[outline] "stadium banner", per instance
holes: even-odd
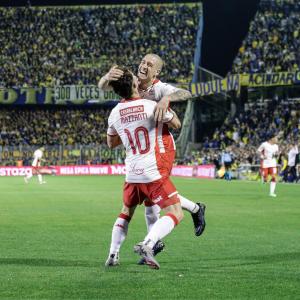
[[[57,166],[43,167],[40,169],[42,174],[51,174],[59,176],[66,176],[99,175],[126,175],[126,170],[125,165],[121,164],[114,165],[79,165]],[[174,176],[188,177],[207,178],[215,178],[215,166],[213,165],[187,166],[183,166],[174,166],[171,175]],[[25,176],[32,173],[32,167],[22,167],[4,166],[0,166],[0,176]]]
[[[108,101],[116,101],[121,99],[117,94],[112,91],[104,91],[95,86],[90,85],[80,86],[72,85],[67,86],[54,86],[54,102],[57,104],[64,104],[70,102],[73,104],[82,104],[86,102],[91,103],[102,103]]]
[[[295,85],[300,84],[300,71],[296,71],[298,72],[290,72],[268,73],[246,74],[242,75],[241,85],[243,86],[252,87],[267,87],[276,86]]]
[[[78,105],[101,104],[110,104],[120,99],[121,98],[112,91],[101,91],[98,87],[90,85],[79,86],[75,85],[70,85],[66,86],[57,86],[53,88],[40,87],[36,88],[0,88],[0,105],[4,104],[5,105]]]
[[[241,83],[241,75],[235,74],[237,75],[231,75],[223,79],[219,79],[207,82],[195,83],[191,83],[189,89],[193,96],[205,96],[209,95],[216,94],[226,93],[233,90],[238,92],[240,91]]]
[[[234,75],[230,75],[223,79],[219,79],[207,82],[196,83],[192,83],[188,86],[193,96],[205,96],[209,95],[216,94],[226,93],[230,91],[236,91],[239,93],[241,86],[245,86],[250,88],[261,87],[281,86],[296,85],[300,84],[300,70],[295,72],[289,72],[267,73],[244,74],[240,75],[236,74]]]

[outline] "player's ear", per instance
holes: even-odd
[[[161,70],[159,69],[157,69],[156,74],[157,77],[161,72]]]

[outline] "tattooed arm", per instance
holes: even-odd
[[[174,92],[168,95],[162,97],[160,101],[157,104],[155,110],[155,120],[157,121],[162,121],[168,108],[171,101],[172,102],[185,101],[190,98],[192,97],[191,93],[187,90],[181,89],[179,89]]]

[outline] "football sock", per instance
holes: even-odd
[[[189,211],[191,213],[195,213],[199,210],[199,206],[195,203],[180,195],[178,195],[178,196],[180,200],[181,205],[183,209]]]
[[[178,221],[176,217],[172,214],[166,214],[166,215],[160,218],[153,226],[151,230],[145,238],[143,242],[143,244],[147,245],[148,246],[152,249],[156,243],[157,241],[162,239],[170,233],[178,223]]]
[[[275,193],[276,183],[275,181],[271,181],[270,184],[270,194],[274,194]]]
[[[112,234],[111,244],[110,249],[110,254],[115,254],[120,251],[119,250],[126,237],[128,230],[128,226],[131,218],[128,216],[124,214],[120,214],[115,223],[113,227]]]
[[[150,231],[152,227],[159,218],[160,216],[160,210],[161,210],[159,206],[158,205],[155,205],[151,206],[145,206],[145,217],[147,228],[147,232],[151,232]]]
[[[42,183],[42,175],[38,174],[37,177],[38,175],[38,179],[39,183]]]

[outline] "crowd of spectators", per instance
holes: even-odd
[[[0,133],[0,146],[29,145],[33,146],[46,145],[70,145],[79,144],[86,145],[88,144],[95,145],[103,143],[106,139],[106,134],[107,120],[110,110],[102,108],[92,108],[84,109],[64,107],[65,108],[55,108],[55,107],[43,109],[33,108],[8,108],[0,110],[0,122],[1,126]]]
[[[211,138],[206,137],[199,151],[194,151],[178,163],[191,164],[214,164],[219,168],[221,155],[225,149],[230,152],[236,165],[260,165],[260,158],[257,153],[257,149],[260,144],[268,139],[268,134],[277,134],[279,138],[279,147],[282,155],[286,155],[290,145],[296,142],[300,143],[300,103],[295,100],[290,101],[274,99],[269,102],[257,102],[250,105],[244,111],[234,118],[228,118],[220,128],[217,128]]]
[[[98,79],[114,64],[121,64],[131,66],[134,70],[145,53],[155,53],[161,56],[166,63],[161,79],[168,82],[189,82],[193,72],[193,61],[199,14],[199,4],[179,4],[165,5],[159,4],[77,7],[34,7],[0,8],[0,42],[1,46],[0,57],[0,87],[48,86],[74,84],[96,84]]]
[[[46,108],[30,107],[31,108],[21,107],[4,107],[0,109],[0,146],[11,146],[28,145],[32,146],[49,145],[100,145],[106,143],[106,138],[107,120],[112,108],[111,106],[103,107],[94,106],[90,108],[66,107],[57,107],[54,106]],[[176,112],[181,120],[184,118],[185,104],[180,102],[171,106]],[[174,131],[175,139],[178,135],[180,131]]]
[[[266,73],[286,71],[295,71],[299,70],[300,64],[300,4],[299,0],[261,0],[259,9],[254,19],[250,25],[249,31],[239,50],[239,52],[233,63],[232,73]]]

